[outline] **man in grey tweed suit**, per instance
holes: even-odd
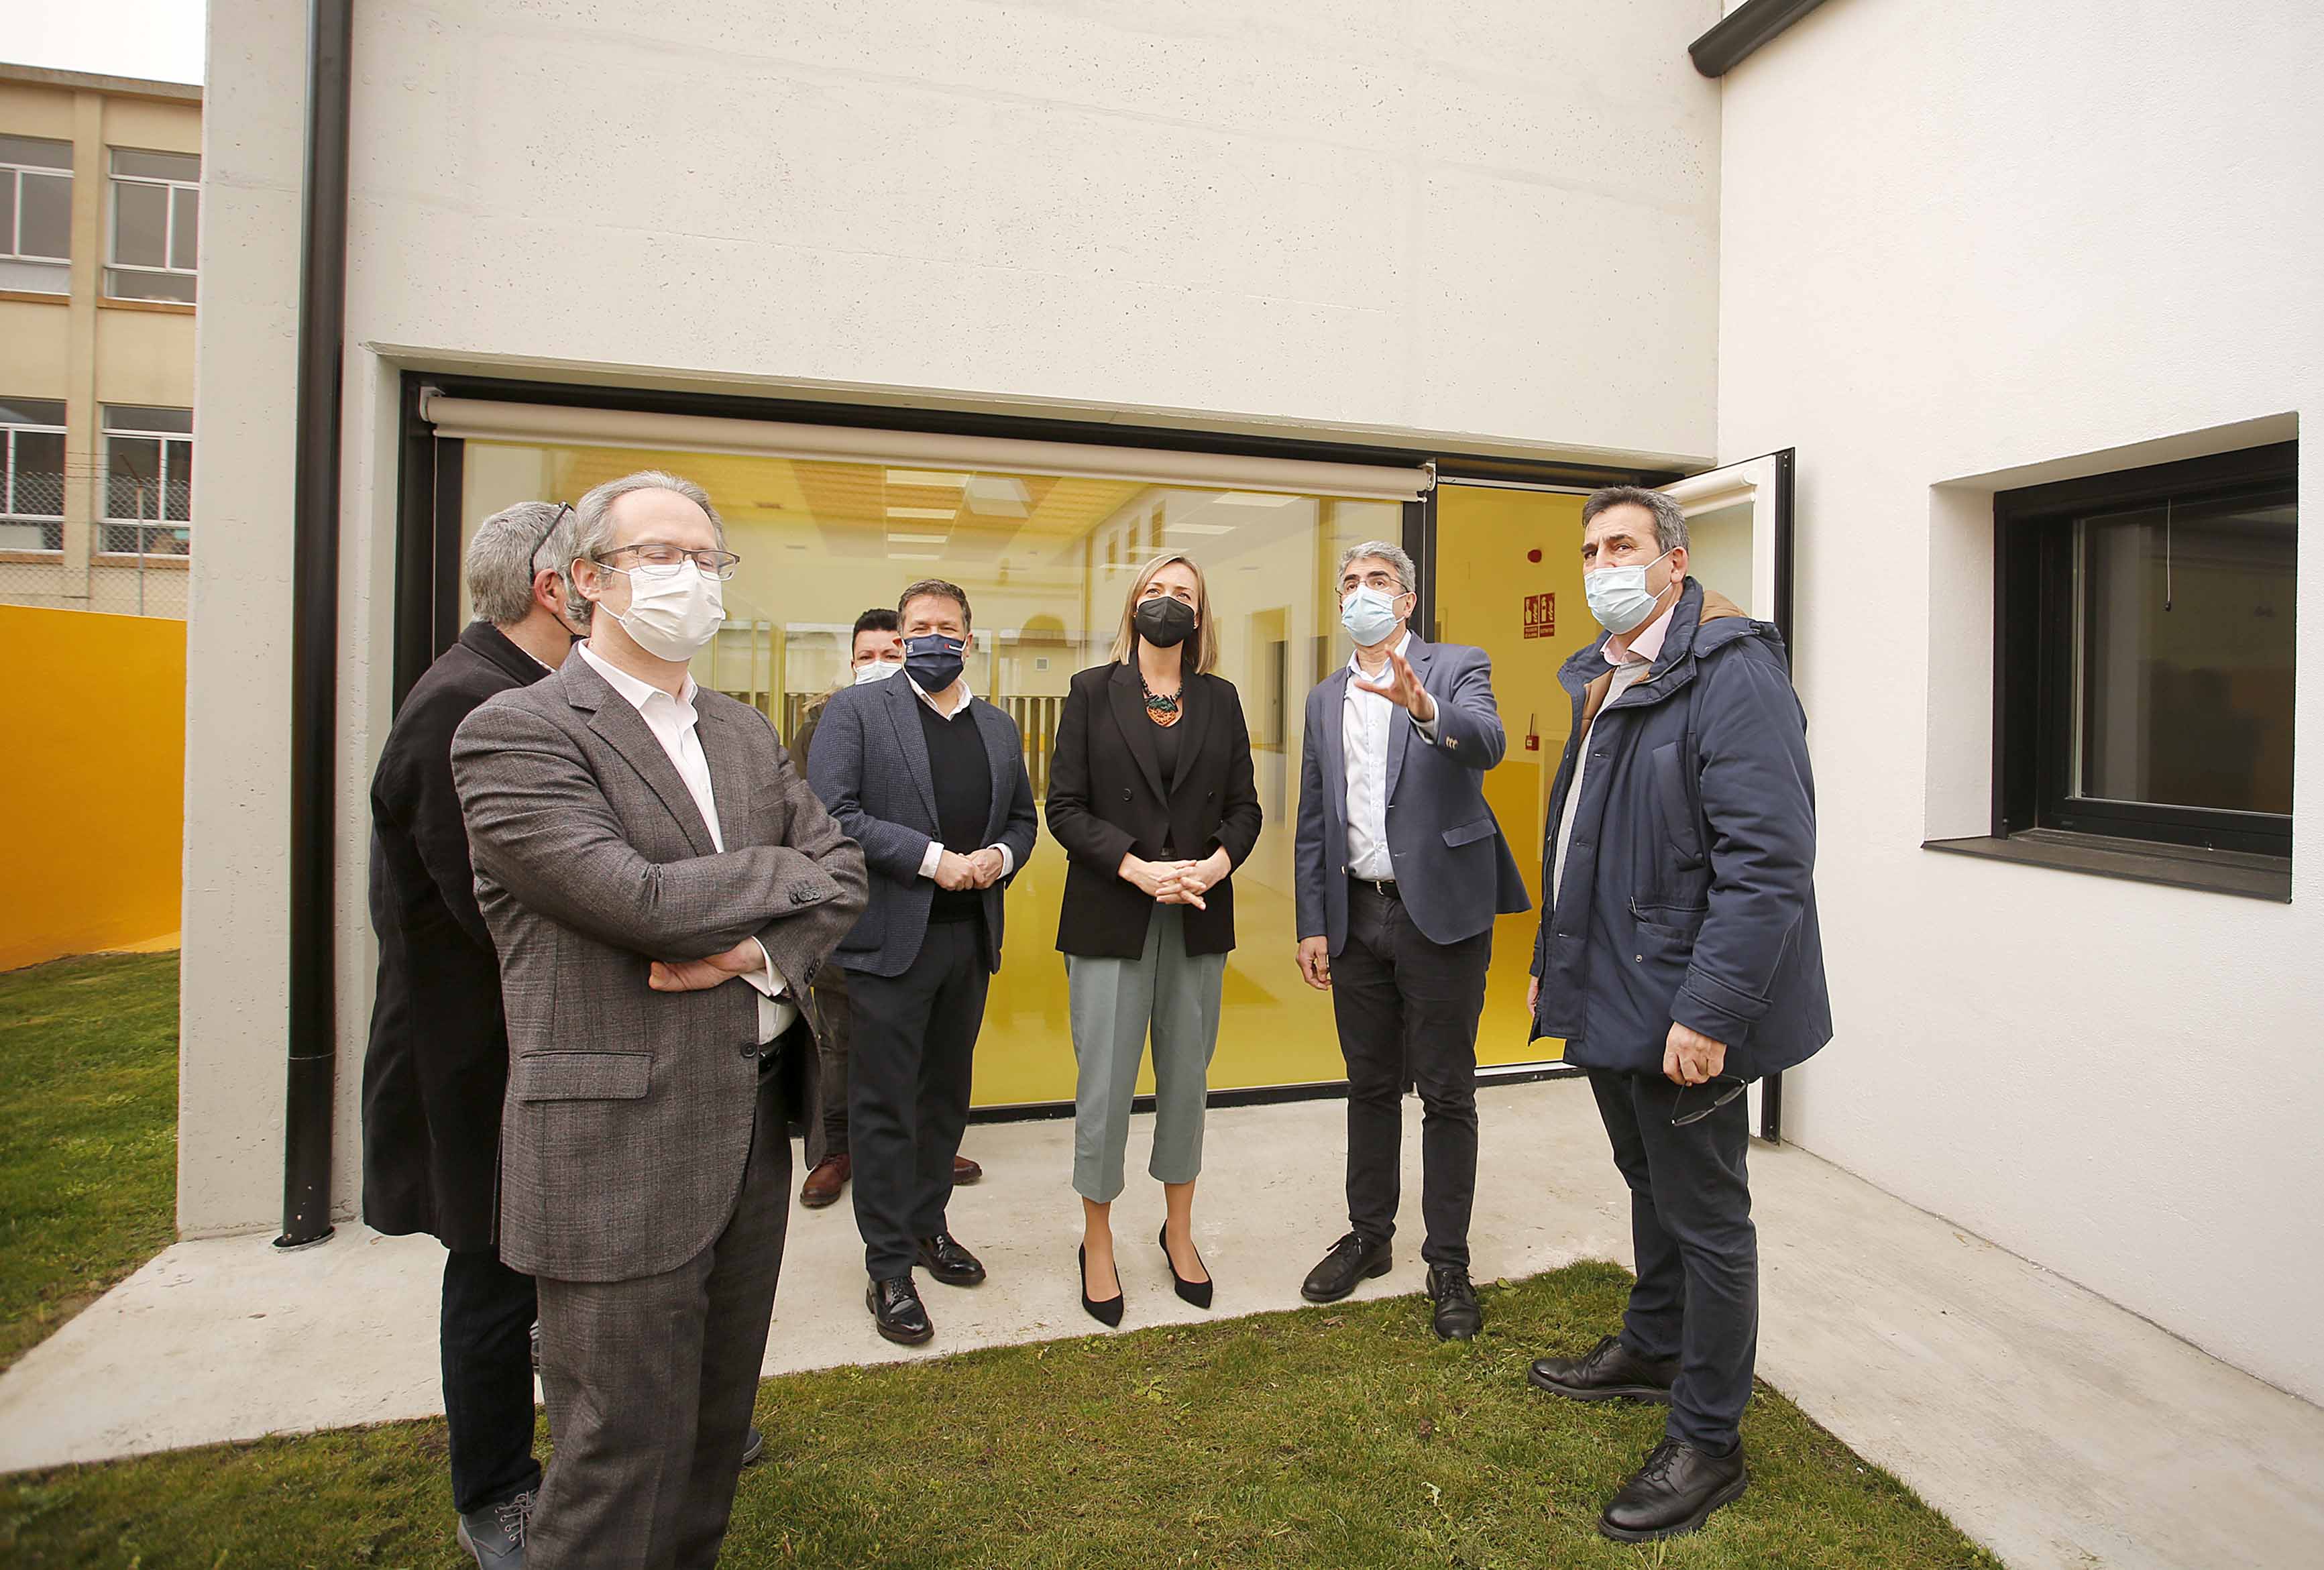
[[[549,678],[489,700],[458,727],[452,754],[484,915],[500,955],[512,1063],[503,1126],[498,1247],[508,1264],[538,1278],[542,1376],[556,1443],[525,1549],[531,1570],[711,1565],[727,1528],[784,1246],[790,1163],[780,1065],[813,1046],[810,984],[867,900],[863,857],[819,804],[758,711],[693,683],[687,663],[723,621],[721,585],[734,565],[706,494],[686,480],[650,472],[598,486],[577,503],[569,583],[591,634]]]

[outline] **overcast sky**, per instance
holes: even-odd
[[[205,81],[204,0],[0,0],[0,59],[9,62],[104,74],[198,84]]]

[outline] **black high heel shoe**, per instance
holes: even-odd
[[[1081,1306],[1087,1314],[1109,1328],[1119,1327],[1123,1316],[1125,1295],[1119,1292],[1111,1298],[1101,1301],[1092,1299],[1087,1292],[1086,1252],[1085,1246],[1077,1246],[1077,1274],[1081,1286]]]
[[[1207,1310],[1212,1307],[1213,1283],[1207,1279],[1198,1283],[1178,1276],[1167,1247],[1167,1222],[1161,1232],[1157,1233],[1157,1242],[1165,1254],[1167,1265],[1170,1270],[1176,1295],[1191,1305]]]

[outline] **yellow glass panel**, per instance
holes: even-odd
[[[1478,1048],[1480,1065],[1499,1066],[1555,1059],[1563,1048],[1554,1038],[1532,1042],[1524,1002],[1541,901],[1540,868],[1548,793],[1571,727],[1571,703],[1555,679],[1559,665],[1599,633],[1582,602],[1580,564],[1580,495],[1452,485],[1436,491],[1436,616],[1440,640],[1480,646],[1491,656],[1495,693],[1509,743],[1504,762],[1485,777],[1485,792],[1523,873],[1534,910],[1499,919]]]
[[[807,703],[844,678],[850,623],[864,607],[893,605],[905,584],[932,575],[959,583],[973,607],[971,686],[1018,720],[1037,797],[1043,795],[1059,710],[1072,674],[1105,660],[1131,578],[1158,550],[1188,550],[1204,568],[1222,646],[1219,673],[1237,685],[1250,726],[1265,827],[1253,855],[1235,874],[1239,946],[1228,966],[1213,1088],[1241,1088],[1337,1080],[1344,1076],[1329,1000],[1297,978],[1291,868],[1305,695],[1347,655],[1333,586],[1340,550],[1360,540],[1400,537],[1401,510],[1392,503],[1158,487],[1130,483],[608,448],[527,446],[469,441],[464,459],[464,532],[500,508],[528,499],[573,500],[592,485],[644,467],[665,468],[702,484],[727,522],[729,546],[743,559],[724,596],[730,621],[694,666],[697,681],[762,709],[788,738]],[[1055,947],[1066,861],[1047,831],[1010,891],[1004,965],[992,987],[977,1055],[973,1098],[979,1106],[1071,1100],[1074,1078],[1064,964]]]

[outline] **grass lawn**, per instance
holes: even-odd
[[[0,1369],[4,1369],[88,1302],[174,1240],[179,968],[175,953],[70,958],[0,974]]]
[[[1414,1298],[770,1380],[758,1402],[769,1459],[745,1473],[724,1563],[734,1566],[970,1566],[1031,1570],[1200,1565],[1406,1570],[1414,1566],[1817,1566],[1838,1570],[1998,1570],[1994,1561],[1898,1484],[1763,1388],[1746,1422],[1753,1488],[1697,1538],[1634,1549],[1599,1538],[1595,1512],[1661,1433],[1659,1408],[1562,1403],[1525,1385],[1526,1362],[1542,1350],[1583,1348],[1617,1318],[1628,1277],[1613,1265],[1584,1264],[1485,1293],[1492,1323],[1472,1347],[1437,1344]],[[458,1566],[468,1563],[451,1542],[441,1422],[414,1422],[0,1479],[0,1563],[30,1567]]]

